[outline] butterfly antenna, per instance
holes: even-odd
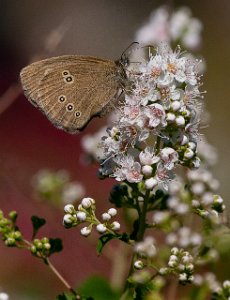
[[[126,62],[128,60],[126,55],[125,55],[128,50],[134,45],[136,44],[139,45],[139,42],[132,42],[123,52],[121,55],[121,59],[120,60],[124,62]]]

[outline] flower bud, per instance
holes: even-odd
[[[87,209],[87,208],[91,207],[91,205],[95,203],[95,200],[91,198],[87,197],[88,198],[83,198],[81,203],[83,208]]]
[[[88,227],[83,227],[80,231],[81,235],[85,236],[86,237],[90,234],[92,229]]]
[[[134,268],[139,270],[143,268],[144,265],[142,261],[138,260],[134,262]]]
[[[81,211],[77,212],[76,216],[78,220],[82,222],[86,220],[86,216],[87,217],[85,212]]]
[[[158,183],[156,179],[152,177],[153,178],[150,178],[146,180],[145,181],[145,188],[150,190],[151,189],[152,189],[157,186]]]
[[[112,217],[113,217],[117,214],[117,210],[115,208],[111,208],[108,210],[108,214]]]
[[[111,224],[111,228],[115,231],[121,230],[120,229],[120,223],[116,221],[115,221]]]
[[[102,234],[106,232],[107,229],[105,225],[103,224],[98,224],[96,227],[97,231]]]
[[[65,205],[64,209],[65,213],[70,214],[74,213],[75,211],[75,209],[73,205],[72,204],[69,204]]]
[[[149,165],[144,165],[142,168],[142,173],[146,176],[148,177],[152,175],[153,168]]]
[[[182,126],[185,125],[185,120],[183,116],[178,116],[176,119],[176,123],[178,126]]]

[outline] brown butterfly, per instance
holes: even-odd
[[[71,133],[75,133],[83,129],[93,117],[102,115],[117,98],[120,91],[124,89],[126,79],[125,66],[125,58],[116,62],[109,60],[88,56],[66,55],[47,59],[33,63],[22,69],[20,75],[23,88],[26,96],[31,103],[40,109],[55,126]]]

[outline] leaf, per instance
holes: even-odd
[[[39,229],[44,225],[45,225],[46,221],[45,219],[35,216],[33,216],[32,215],[31,220],[33,227],[33,233],[32,237],[33,239],[36,235]]]
[[[61,252],[63,249],[62,240],[58,238],[54,239],[50,238],[49,241],[49,242],[51,246],[50,250],[49,251],[50,255],[54,253]]]
[[[108,281],[102,277],[100,276],[92,276],[83,283],[78,289],[79,293],[85,297],[87,297],[82,299],[93,300],[119,300],[120,298],[120,294],[116,291],[113,290],[110,286]]]
[[[104,247],[106,243],[107,243],[111,240],[117,237],[113,234],[107,233],[109,234],[105,234],[100,237],[97,245],[97,253],[100,255],[101,254]]]
[[[104,247],[110,240],[114,239],[118,239],[126,243],[128,243],[130,239],[129,235],[127,233],[119,234],[116,235],[109,233],[102,235],[99,239],[97,246],[97,252],[99,255],[101,254]]]
[[[64,293],[62,294],[57,296],[56,299],[57,300],[76,300],[76,297],[72,296],[74,295],[70,295],[68,294]]]

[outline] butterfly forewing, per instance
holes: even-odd
[[[82,129],[89,121],[93,117],[100,114],[110,101],[116,96],[121,85],[122,80],[121,75],[123,72],[121,65],[116,64],[114,61],[106,60],[88,56],[67,55],[43,60],[32,64],[24,68],[21,72],[21,82],[26,95],[30,102],[39,108],[49,119],[55,126],[73,133]]]

